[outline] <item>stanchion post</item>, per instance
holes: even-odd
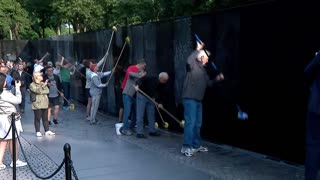
[[[67,142],[64,146],[64,151],[65,155],[64,160],[65,158],[65,170],[66,180],[72,180],[71,171],[71,147]]]
[[[13,180],[16,180],[16,142],[15,133],[16,129],[15,124],[15,114],[13,113],[9,116],[11,116],[12,134],[12,147],[13,145],[12,150],[13,152],[12,153],[13,169]]]

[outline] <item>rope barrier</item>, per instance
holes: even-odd
[[[79,179],[75,170],[74,165],[73,167],[73,162],[70,158],[70,163],[73,176],[74,176],[75,180],[79,180]]]
[[[49,179],[56,175],[62,168],[65,162],[65,158],[59,166],[58,169],[55,170],[51,175],[44,177],[41,176],[36,173],[32,167],[31,167],[27,157],[24,150],[21,142],[19,136],[17,136],[18,141],[21,148],[21,153],[22,151],[23,156],[27,163],[29,168],[31,171],[37,178],[42,179]]]

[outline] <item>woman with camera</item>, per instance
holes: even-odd
[[[13,154],[12,139],[12,130],[10,129],[11,125],[11,116],[14,115],[15,117],[16,135],[19,136],[22,131],[23,131],[21,123],[21,116],[17,112],[16,105],[20,104],[22,99],[22,97],[20,89],[21,83],[18,81],[15,82],[15,90],[16,88],[15,94],[17,95],[12,94],[12,92],[5,87],[7,87],[6,76],[5,74],[1,73],[0,74],[0,170],[6,169],[6,165],[3,164],[4,154],[8,143],[9,145],[9,149],[12,156],[16,156],[17,161],[16,162],[16,167],[20,167],[28,165],[27,164],[27,163],[19,160],[18,157],[18,147],[16,147],[16,154]],[[10,167],[13,167],[13,162],[11,162]],[[17,142],[15,146],[18,146]]]

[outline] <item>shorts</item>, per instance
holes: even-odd
[[[90,88],[86,88],[85,91],[86,89],[86,96],[87,98],[91,98],[90,92]]]
[[[49,97],[49,107],[55,106],[59,105],[59,96],[57,97],[52,97],[54,98]]]

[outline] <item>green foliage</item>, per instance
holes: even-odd
[[[0,38],[3,34],[7,40],[10,36],[10,32],[15,39],[23,38],[30,39],[72,33],[100,30],[114,26],[121,26],[130,25],[167,19],[178,16],[188,16],[201,13],[209,12],[218,8],[224,8],[233,5],[237,5],[245,3],[256,2],[260,0],[0,0]],[[72,24],[73,29],[66,28],[64,24]]]
[[[8,40],[10,37],[10,32],[12,36],[12,39],[19,39],[27,34],[30,29],[30,21],[28,17],[28,15],[25,9],[23,9],[18,1],[8,0],[1,0],[0,3],[0,23],[4,32],[5,38],[6,36]]]
[[[26,9],[28,10],[29,14],[33,21],[32,29],[33,29],[43,38],[45,35],[45,28],[50,26],[50,19],[52,16],[52,11],[51,4],[53,0],[24,0],[24,4]],[[40,27],[41,29],[41,30],[39,29]]]

